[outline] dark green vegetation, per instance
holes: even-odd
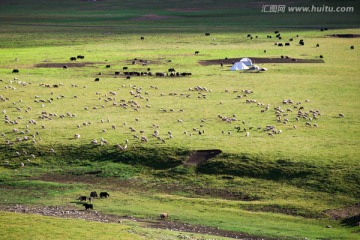
[[[358,219],[360,190],[359,139],[359,70],[355,65],[359,60],[359,38],[331,38],[331,34],[359,34],[358,2],[325,3],[330,6],[354,6],[355,13],[332,14],[328,13],[278,14],[261,13],[262,2],[242,1],[236,4],[231,1],[194,1],[190,3],[147,1],[105,1],[1,1],[0,10],[0,110],[4,110],[0,127],[3,141],[0,146],[0,206],[14,205],[59,206],[82,209],[80,202],[75,199],[94,190],[110,192],[110,199],[94,199],[95,210],[105,214],[153,219],[161,212],[169,212],[172,221],[202,225],[259,236],[282,238],[297,238],[356,239],[359,235]],[[270,70],[259,74],[248,74],[228,71],[229,66],[210,65],[202,66],[199,61],[228,58],[251,57],[278,58],[282,55],[297,59],[318,59],[323,54],[325,63],[261,64]],[[35,236],[49,232],[59,237],[64,232],[58,225],[64,225],[69,235],[79,239],[101,233],[104,223],[91,223],[92,232],[83,231],[87,223],[27,215],[26,219],[38,219],[39,225],[27,224],[23,231],[28,232],[36,226]],[[145,229],[141,224],[125,222],[125,226],[107,225],[108,233],[100,236],[104,239],[125,231],[121,238],[176,239],[178,234]],[[191,72],[192,76],[175,78],[147,76],[127,78],[113,74],[126,66],[132,71],[166,72],[170,67],[182,72]],[[1,212],[1,234],[13,239],[24,238],[15,226],[24,222],[17,214]],[[220,154],[195,166],[185,164],[196,150],[221,149]],[[300,106],[303,112],[318,111],[322,113],[313,119],[296,119]],[[266,125],[273,125],[281,134],[267,135]],[[276,47],[274,41],[286,42],[294,38],[289,47]],[[231,124],[221,120],[218,115],[236,118]],[[68,58],[84,54],[85,59],[72,62]],[[276,40],[274,30],[280,30],[283,40]],[[282,109],[280,120],[274,115],[278,106]],[[207,91],[194,91],[195,86],[207,87]],[[137,139],[134,135],[147,137],[148,143]],[[293,104],[283,104],[283,99],[293,99]],[[293,6],[312,5],[309,0]],[[142,66],[140,59],[149,61],[148,66]],[[304,39],[305,46],[298,46],[299,39]],[[123,147],[127,144],[127,150],[120,150],[117,144]],[[320,27],[328,27],[328,31],[320,31]],[[151,135],[157,130],[159,139]],[[16,67],[20,73],[10,73]],[[271,108],[262,113],[268,103]],[[243,94],[249,88],[253,93]],[[99,144],[90,144],[94,138]],[[254,99],[257,103],[245,103]],[[82,136],[75,140],[75,134]]]

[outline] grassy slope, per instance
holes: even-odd
[[[357,108],[359,84],[357,80],[358,70],[351,65],[358,60],[358,48],[350,52],[349,45],[357,45],[357,39],[335,39],[324,36],[338,31],[283,30],[284,40],[299,34],[307,44],[303,47],[296,46],[297,41],[288,48],[273,47],[273,40],[264,38],[273,31],[273,26],[319,26],[342,27],[346,23],[356,27],[356,14],[334,15],[329,22],[329,15],[316,15],[319,19],[314,22],[303,21],[305,15],[287,15],[287,21],[273,16],[264,16],[257,13],[261,8],[256,5],[245,13],[247,21],[239,23],[236,13],[237,9],[219,11],[211,9],[199,12],[177,12],[165,10],[170,6],[147,5],[128,12],[133,6],[131,1],[121,6],[109,2],[99,7],[116,9],[104,16],[101,11],[90,11],[82,5],[66,5],[71,7],[67,13],[51,11],[45,14],[43,9],[50,8],[56,9],[54,3],[41,9],[28,2],[29,6],[5,4],[1,11],[6,11],[7,15],[1,15],[2,28],[0,70],[2,82],[1,95],[10,98],[9,102],[2,102],[1,106],[12,119],[22,116],[19,127],[24,130],[27,119],[36,119],[42,110],[59,114],[76,113],[77,117],[73,119],[46,121],[37,120],[40,124],[30,127],[31,134],[38,130],[43,139],[34,146],[17,144],[12,148],[2,148],[2,159],[7,160],[15,167],[31,153],[38,155],[28,167],[40,164],[40,169],[20,170],[19,175],[29,176],[45,171],[57,171],[57,166],[43,165],[50,163],[57,165],[71,164],[71,168],[59,167],[76,174],[92,170],[103,170],[103,174],[126,178],[139,177],[154,181],[152,176],[161,176],[164,185],[172,182],[173,170],[162,172],[129,167],[116,167],[106,160],[139,163],[158,168],[170,154],[174,160],[185,160],[189,149],[220,148],[226,153],[202,166],[200,171],[210,173],[221,173],[242,176],[232,183],[219,180],[214,176],[188,174],[183,177],[186,183],[196,186],[210,183],[212,188],[243,192],[261,197],[262,201],[242,208],[251,209],[261,206],[274,206],[292,208],[316,215],[326,209],[354,203],[358,194],[359,174],[358,155],[359,138],[356,133],[360,118]],[[319,128],[304,128],[304,122],[296,123],[299,129],[293,130],[294,114],[288,127],[277,123],[272,113],[260,114],[260,108],[240,102],[231,91],[251,88],[255,93],[248,97],[273,106],[281,105],[282,100],[288,98],[302,102],[306,109],[319,109],[323,115],[318,121]],[[276,57],[283,55],[305,58],[316,58],[321,54],[325,56],[325,64],[263,64],[271,70],[264,74],[239,74],[220,69],[216,66],[199,67],[198,60],[245,56],[259,56]],[[129,82],[106,75],[102,76],[100,84],[93,82],[96,72],[111,73],[127,65],[134,57],[158,61],[149,67],[154,71],[165,71],[171,66],[180,71],[191,71],[195,76],[179,80],[134,78]],[[217,114],[228,116],[235,114],[247,123],[243,127],[255,127],[272,123],[283,130],[283,135],[269,138],[260,131],[251,131],[251,138],[244,138],[244,132],[236,133],[233,127],[218,120]],[[285,221],[296,223],[288,232],[270,230],[274,226],[262,227],[264,234],[279,236],[305,236],[306,229],[297,235],[296,231],[304,226],[315,225],[311,236],[322,236],[324,223],[305,220],[299,224],[296,219],[282,220],[283,216],[267,215],[277,227]],[[171,130],[175,138],[163,145],[152,139],[147,146],[133,139],[128,129],[122,126],[123,121],[137,129],[144,129],[148,136],[154,130],[150,123],[160,124],[162,137],[167,137],[166,132]],[[33,64],[47,59],[52,62],[68,63],[68,57],[84,53],[86,62],[97,62],[94,66],[85,68],[55,69],[33,68]],[[95,95],[96,90],[103,95],[110,91],[117,91],[116,98],[139,101],[143,107],[139,113],[129,110],[111,108],[112,102],[106,103]],[[146,21],[147,27],[128,19],[151,13],[166,15],[179,14],[184,18],[171,19],[164,21]],[[130,84],[143,87],[149,94],[151,109],[144,108],[146,102],[129,96]],[[89,148],[90,139],[102,137],[101,129],[107,129],[106,138],[111,145],[106,149]],[[112,145],[123,142],[128,138],[137,149],[132,155],[116,152]],[[214,209],[207,215],[196,208],[188,216],[201,214],[201,221],[216,225],[211,219],[219,211],[210,203],[205,204]],[[189,92],[188,88],[200,85],[213,90],[206,100],[198,100],[196,92]],[[43,108],[33,102],[35,94],[44,99],[65,94],[65,99],[57,100]],[[234,210],[231,205],[229,215],[225,215],[222,227],[256,234],[259,228],[249,229],[228,226]],[[189,137],[183,135],[183,131],[190,131],[201,124],[200,119],[206,119],[205,135]],[[25,87],[7,82],[14,77],[10,72],[12,68],[20,68],[19,80],[33,83]],[[176,206],[171,212],[187,202],[177,196],[192,195],[189,189],[182,193],[173,193],[175,200],[168,207]],[[14,191],[12,202],[32,203],[34,195],[26,196],[21,200],[23,192]],[[14,126],[2,124],[1,129],[13,141],[17,135],[11,132]],[[117,210],[126,211],[138,215],[144,214],[143,209],[129,206],[124,209],[117,206]],[[51,90],[38,85],[42,83],[54,84],[64,82],[64,87]],[[169,92],[191,93],[191,99],[168,96]],[[160,113],[159,108],[184,109],[184,113]],[[3,170],[2,179],[18,178],[7,170]],[[30,105],[33,110],[26,114],[18,112],[15,107],[25,108]],[[76,125],[86,121],[93,121],[92,126],[77,129]],[[86,111],[82,108],[105,105],[104,109]],[[245,37],[248,32],[261,38],[251,41]],[[204,31],[211,31],[215,41],[202,35]],[[209,18],[216,19],[219,27],[215,28],[208,22]],[[199,220],[189,219],[179,213],[179,220],[195,222]],[[73,133],[80,133],[82,137],[76,141],[72,139]],[[353,230],[339,230],[338,236],[345,235]],[[111,123],[100,124],[100,120],[110,117]],[[56,27],[36,26],[37,24],[64,25]],[[84,25],[96,25],[104,27],[87,29]],[[3,89],[8,85],[16,86],[17,90]],[[347,116],[343,119],[335,118],[340,112]],[[221,131],[232,131],[233,135],[222,135]],[[350,29],[341,32],[359,33],[358,30]],[[15,152],[29,151],[17,158]],[[113,64],[110,70],[104,69],[104,64]],[[50,203],[58,193],[48,195]],[[34,25],[14,27],[13,23]],[[148,157],[146,152],[161,149]],[[48,153],[50,148],[55,148],[56,155]],[[145,36],[146,41],[139,41],[140,33]],[[160,201],[156,200],[153,204],[161,209]],[[235,223],[243,226],[247,218]],[[257,219],[258,215],[250,213],[249,218]],[[195,50],[200,50],[200,56],[192,55]],[[116,131],[111,131],[111,124],[117,125]],[[146,171],[145,175],[138,175],[138,171]],[[276,180],[262,182],[262,178]],[[149,86],[160,86],[158,91]],[[46,125],[46,130],[41,130],[41,124]],[[167,63],[165,58],[171,59],[173,63]],[[182,124],[176,123],[179,118],[183,120]],[[182,6],[176,3],[179,8],[196,6]],[[189,28],[189,21],[196,27]],[[247,22],[252,22],[252,28],[248,27]],[[310,103],[304,103],[304,99],[310,99]],[[24,101],[14,105],[20,98]],[[109,211],[105,205],[102,211]],[[313,47],[319,42],[320,48]],[[79,87],[71,87],[75,82]],[[28,190],[26,184],[21,189]],[[156,209],[148,214],[157,213]]]

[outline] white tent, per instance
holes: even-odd
[[[242,62],[247,66],[252,66],[253,65],[251,60],[248,58],[243,58],[239,61]]]
[[[236,62],[231,68],[230,70],[244,70],[249,68],[242,62]]]

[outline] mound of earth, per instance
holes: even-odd
[[[276,58],[265,58],[253,57],[249,57],[252,61],[254,64],[273,63],[324,63],[324,59],[302,59],[296,58],[286,57],[280,58],[282,57]],[[228,65],[233,65],[233,62],[238,62],[238,61],[243,58],[241,57],[237,58],[218,59],[210,60],[201,60],[200,59],[199,64],[204,66],[213,65],[219,65],[222,63]]]
[[[360,34],[334,34],[330,35],[327,35],[331,37],[344,38],[359,38],[360,36]]]
[[[185,165],[191,165],[196,166],[210,159],[215,157],[223,151],[216,149],[212,150],[199,150],[195,151],[191,154],[189,158],[186,162]]]
[[[80,62],[62,63],[50,63],[46,62],[48,63],[43,63],[35,64],[34,67],[39,68],[62,68],[63,66],[72,67],[85,67],[91,65],[97,64],[99,63],[91,62]]]
[[[121,223],[124,221],[132,221],[140,223],[144,227],[165,229],[175,231],[206,234],[238,239],[257,240],[263,239],[264,240],[272,240],[268,238],[253,236],[243,233],[218,229],[219,228],[205,226],[188,224],[169,220],[159,220],[158,217],[152,219],[136,218],[132,216],[119,216],[101,213],[94,211],[79,210],[71,206],[35,206],[13,205],[0,205],[0,211],[12,212],[24,214],[39,214],[39,215],[56,217],[78,219],[83,219],[89,221],[93,221],[107,223]]]
[[[360,203],[359,203],[352,206],[336,209],[332,209],[324,211],[325,214],[336,220],[343,219],[345,219],[353,217],[360,216]]]

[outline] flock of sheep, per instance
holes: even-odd
[[[191,137],[195,135],[199,136],[206,134],[205,127],[212,128],[211,124],[223,124],[221,133],[229,135],[243,132],[239,137],[250,138],[254,132],[262,133],[271,137],[284,133],[283,125],[286,130],[302,127],[315,128],[319,127],[318,119],[322,116],[320,110],[308,108],[307,104],[309,100],[294,101],[290,99],[279,100],[279,105],[274,106],[270,104],[257,101],[254,97],[254,91],[247,89],[223,90],[224,101],[236,98],[240,106],[250,105],[253,111],[257,111],[261,114],[273,114],[272,122],[256,125],[244,120],[246,116],[237,117],[236,112],[229,116],[218,114],[211,117],[187,120],[187,111],[192,111],[190,106],[195,99],[206,101],[216,92],[204,86],[197,86],[185,88],[180,92],[164,92],[156,86],[142,87],[134,84],[137,80],[124,80],[132,84],[124,84],[116,89],[107,89],[106,93],[100,91],[88,92],[88,85],[81,87],[73,83],[42,83],[36,84],[20,80],[16,77],[10,80],[1,80],[0,83],[5,90],[0,97],[0,102],[7,102],[7,107],[2,110],[5,125],[13,127],[11,131],[7,130],[1,133],[7,146],[11,149],[14,145],[26,142],[33,144],[43,141],[42,132],[51,131],[51,127],[47,127],[47,122],[61,119],[76,129],[68,139],[73,140],[83,141],[94,146],[113,145],[118,151],[126,151],[137,145],[157,141],[160,145],[177,138]],[[176,123],[164,130],[162,126],[141,119],[147,111],[155,111],[159,117],[173,121],[171,117],[162,114],[181,113],[183,117],[177,118]],[[34,96],[32,104],[16,98],[16,91],[22,91],[27,88],[45,88],[49,92],[44,95],[38,94]],[[77,110],[58,113],[51,105],[56,101],[65,101],[84,105],[82,110]],[[117,114],[126,115],[129,111],[138,116],[128,122],[111,121],[112,116],[117,119]],[[16,150],[14,156],[30,162],[37,154]],[[118,142],[106,140],[109,130],[121,134],[124,141]],[[173,102],[182,102],[187,109],[175,108],[167,103],[169,98],[177,98]],[[65,90],[70,88],[75,88],[78,93],[82,95],[80,100],[78,95],[68,96]],[[89,138],[83,128],[94,126],[91,130],[96,137]],[[192,122],[194,127],[176,131],[182,128],[182,124]],[[97,104],[89,106],[86,98],[97,99]],[[100,110],[107,108],[114,108],[118,109],[115,114]],[[88,120],[78,121],[79,114],[89,116]],[[89,81],[90,88],[96,88],[98,81]],[[85,58],[80,54],[77,58],[73,56],[72,61]],[[169,74],[177,74],[174,68],[169,68]],[[56,153],[56,149],[49,148],[48,153]],[[13,74],[19,74],[19,69],[14,69]],[[24,161],[21,161],[20,166],[25,167]],[[57,129],[64,122],[58,122]],[[51,139],[47,139],[49,147],[51,143]],[[152,100],[155,96],[158,100],[157,102]],[[211,107],[204,103],[204,108]],[[342,113],[337,117],[345,117]],[[183,132],[182,137],[177,132]],[[125,66],[122,70],[129,70]],[[219,106],[225,103],[220,101]],[[193,75],[187,72],[187,76]],[[102,91],[106,88],[102,85]],[[147,126],[142,128],[138,125]]]
[[[89,139],[89,144],[96,146],[108,145],[109,141],[105,139],[108,131],[118,131],[119,126],[128,138],[123,142],[114,142],[110,143],[118,150],[123,151],[128,150],[130,143],[134,146],[147,143],[153,139],[163,144],[173,139],[182,137],[174,135],[174,130],[181,128],[184,121],[188,121],[183,109],[177,109],[169,107],[158,107],[159,115],[169,113],[182,113],[184,118],[177,118],[178,125],[163,131],[159,125],[154,123],[143,129],[137,127],[137,123],[141,122],[141,117],[133,119],[132,124],[115,122],[108,117],[80,122],[77,119],[81,112],[71,112],[59,113],[47,110],[47,106],[56,101],[62,101],[70,96],[62,94],[56,96],[52,89],[66,87],[64,83],[54,84],[39,83],[38,87],[49,88],[49,97],[42,97],[36,94],[33,98],[34,105],[19,99],[15,100],[13,93],[20,86],[25,88],[33,85],[14,78],[9,81],[10,85],[5,85],[9,97],[0,96],[2,102],[12,101],[12,107],[2,110],[5,124],[13,126],[12,132],[3,132],[2,136],[9,147],[19,143],[28,142],[34,144],[43,141],[42,132],[52,130],[46,126],[49,121],[64,119],[78,129],[96,125],[102,130],[98,132],[98,138]],[[109,107],[121,109],[123,111],[142,112],[146,109],[152,108],[150,104],[152,95],[156,95],[161,98],[180,98],[184,100],[189,99],[193,102],[194,96],[200,100],[205,100],[215,92],[204,86],[191,87],[181,92],[161,92],[158,87],[152,86],[147,90],[143,87],[131,85],[122,85],[118,90],[110,90],[105,93],[96,92],[89,95],[88,98],[97,97],[100,104],[83,107],[83,112],[93,112],[93,116],[102,116],[95,111]],[[261,114],[273,111],[274,121],[286,125],[292,124],[295,130],[297,126],[318,127],[317,121],[321,115],[320,111],[316,109],[309,109],[304,105],[310,100],[304,100],[304,103],[283,98],[281,105],[273,107],[268,104],[262,103],[253,98],[254,92],[249,89],[237,90],[224,90],[224,94],[230,94],[223,99],[231,99],[236,98],[240,104],[257,106]],[[243,132],[243,136],[249,138],[256,131],[261,131],[272,137],[284,132],[279,126],[275,127],[273,122],[262,126],[254,126],[238,118],[235,113],[230,116],[217,115],[212,118],[219,124],[225,124],[221,133],[230,135],[234,132]],[[201,135],[205,134],[205,126],[208,126],[207,119],[199,118],[192,129],[185,129],[181,132],[186,136]],[[16,151],[16,157],[22,156],[29,162],[36,157],[36,153],[23,153]],[[80,140],[84,137],[78,132],[74,132],[70,139]],[[78,97],[74,95],[69,98],[76,102]],[[56,153],[55,149],[49,148],[48,153]],[[71,84],[71,88],[80,88],[75,84]],[[20,167],[25,166],[24,162],[20,162]],[[82,88],[85,92],[87,87]],[[220,106],[224,102],[219,102]],[[341,113],[340,117],[345,116]]]

